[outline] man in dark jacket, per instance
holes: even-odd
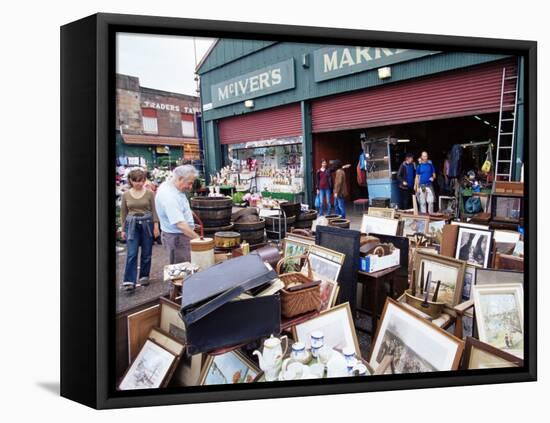
[[[397,179],[399,183],[399,187],[401,190],[401,210],[409,210],[412,206],[412,195],[414,195],[414,185],[416,173],[414,163],[414,159],[413,154],[407,153],[404,160],[400,166],[397,175]]]

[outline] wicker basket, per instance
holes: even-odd
[[[292,292],[283,288],[281,291],[281,313],[284,318],[291,318],[309,312],[319,310],[321,303],[321,299],[320,286],[318,285],[306,289]],[[310,263],[307,256],[295,256],[283,258],[279,261],[276,268],[278,274],[285,261],[292,259],[307,260],[308,275],[307,276],[299,272],[291,272],[278,275],[287,288],[290,285],[309,283],[313,281],[313,277]]]

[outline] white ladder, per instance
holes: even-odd
[[[507,70],[503,67],[501,90],[499,120],[497,138],[497,142],[495,168],[495,176],[494,181],[511,181],[512,177],[514,146],[516,125],[516,117],[518,94],[518,75],[507,76]],[[513,104],[511,101],[513,95]]]

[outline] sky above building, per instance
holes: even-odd
[[[198,96],[194,70],[196,65],[206,53],[215,39],[205,38],[141,34],[119,33],[117,37],[117,55],[116,72],[122,74],[138,77],[141,86],[178,93]]]

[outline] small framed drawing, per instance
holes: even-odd
[[[309,248],[308,258],[315,278],[324,280],[337,281],[339,275],[346,255],[320,246],[314,245]],[[307,272],[307,263],[302,272]]]
[[[425,216],[407,216],[401,215],[402,226],[402,236],[408,237],[413,235],[417,233],[427,234],[429,230],[428,226],[429,224],[429,217]]]
[[[375,368],[381,364],[384,357],[388,355],[393,356],[393,369],[396,374],[405,373],[419,373],[454,370],[458,369],[464,345],[462,341],[403,307],[393,299],[388,298],[385,304],[371,350],[369,362]]]
[[[369,207],[367,213],[369,216],[373,216],[391,219],[395,219],[395,209],[391,208],[371,207]]]
[[[166,386],[169,373],[176,361],[177,356],[155,342],[149,339],[145,343],[136,358],[123,377],[118,390],[154,389]]]
[[[455,258],[466,261],[469,264],[484,268],[488,266],[491,249],[492,235],[493,237],[492,231],[488,230],[483,230],[460,226],[458,232]]]
[[[437,285],[437,281],[441,281],[438,293],[438,301],[445,302],[449,307],[453,307],[461,301],[464,278],[465,264],[463,261],[439,255],[420,252],[416,252],[414,260],[414,266],[416,278],[416,292],[421,292],[421,288],[427,277],[428,272],[432,272],[432,283],[429,288],[430,296],[428,297],[432,299]]]
[[[310,334],[315,331],[322,331],[324,336],[324,345],[330,348],[342,349],[348,346],[353,347],[357,357],[361,357],[361,353],[354,325],[349,303],[344,303],[323,312],[319,315],[305,322],[299,324],[293,327],[293,339],[306,343],[306,348],[310,348]]]
[[[299,241],[293,239],[285,238],[282,245],[283,257],[297,257],[305,255],[309,251],[310,244]],[[293,271],[299,271],[300,267],[300,259],[296,258],[296,259],[287,260],[284,264],[282,270],[285,273]]]
[[[476,267],[472,265],[465,265],[464,280],[462,294],[462,300],[465,301],[469,300],[471,295],[471,288],[474,283],[475,285],[476,277]]]
[[[199,380],[199,385],[221,385],[226,384],[249,383],[253,382],[261,372],[255,364],[238,351],[234,350],[220,355],[210,356],[207,358]]]
[[[362,222],[360,231],[365,234],[376,233],[395,236],[397,233],[399,222],[399,220],[395,219],[384,218],[384,217],[371,216],[367,214],[363,214]]]
[[[508,353],[472,337],[467,337],[466,340],[461,369],[465,370],[494,368],[523,367],[523,360],[514,355]]]
[[[472,288],[476,317],[476,323],[480,340],[502,350],[523,359],[524,328],[523,301],[523,288],[521,284],[496,284],[494,285],[476,285]]]
[[[178,357],[185,353],[185,344],[178,339],[172,336],[168,333],[159,328],[153,328],[149,335],[149,339],[154,341],[159,345]]]
[[[442,241],[443,231],[444,226],[448,223],[444,220],[430,220],[428,224],[428,229],[427,234],[431,239],[433,243],[437,245],[441,245]]]
[[[339,290],[338,282],[331,280],[323,280],[320,285],[321,303],[320,311],[324,311],[329,309],[329,308],[333,307],[336,301]]]

